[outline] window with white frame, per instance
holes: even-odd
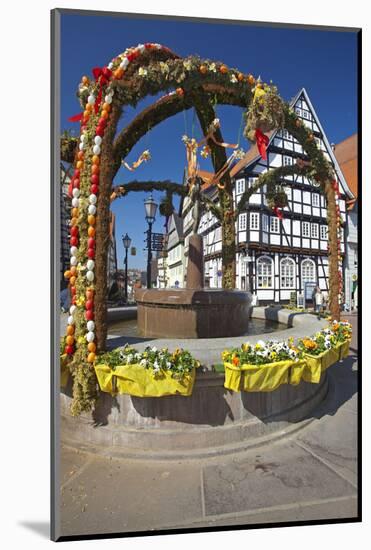
[[[293,160],[291,156],[283,156],[283,166],[291,166]]]
[[[243,231],[246,230],[247,220],[247,214],[245,213],[239,215],[239,231]]]
[[[309,259],[306,259],[302,261],[301,266],[301,271],[302,285],[303,289],[306,282],[315,282],[316,280],[316,273],[315,264],[313,260]]]
[[[318,224],[316,223],[312,223],[311,226],[311,237],[315,239],[319,238],[318,237]]]
[[[310,223],[308,222],[302,222],[302,236],[305,237],[310,237]]]
[[[269,228],[268,223],[268,216],[265,214],[263,214],[262,217],[262,227],[263,231],[268,232]]]
[[[302,112],[300,108],[296,107],[295,110],[295,111],[298,116],[301,116],[302,114]]]
[[[326,225],[321,225],[320,228],[320,238],[323,240],[327,240],[328,238],[328,226]]]
[[[241,272],[241,276],[247,275],[246,274],[246,262],[243,257],[241,257],[240,262],[240,266],[241,266],[240,270]]]
[[[290,138],[288,137],[290,137],[288,132],[285,128],[284,130],[283,128],[282,133],[283,138],[288,139]]]
[[[284,187],[284,190],[287,196],[288,200],[292,200],[292,188],[290,187]]]
[[[320,203],[320,195],[317,193],[312,193],[312,205],[315,207],[319,207]]]
[[[247,184],[248,188],[250,188],[254,185],[255,181],[255,178],[253,177],[249,177],[247,180]]]
[[[237,195],[241,194],[245,192],[245,180],[243,179],[240,179],[236,180],[236,193]]]
[[[310,120],[310,116],[309,112],[308,112],[305,110],[302,111],[303,118]]]
[[[295,288],[295,263],[293,259],[287,257],[280,260],[280,273],[281,289],[291,289]]]
[[[261,256],[257,261],[256,267],[257,271],[257,288],[273,288],[273,260],[266,256]]]
[[[270,220],[270,232],[273,233],[279,233],[279,219],[276,217],[271,217]]]
[[[253,212],[251,212],[250,215],[250,230],[259,230],[259,213]]]

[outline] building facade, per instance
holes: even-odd
[[[243,290],[250,290],[261,303],[284,303],[289,301],[294,293],[302,293],[306,290],[307,299],[311,298],[313,286],[318,284],[324,292],[328,293],[328,237],[326,200],[316,183],[304,176],[287,176],[283,181],[289,204],[282,210],[283,219],[278,218],[266,202],[264,187],[250,197],[247,207],[239,215],[236,225],[237,250],[236,259],[236,288]],[[237,205],[246,188],[251,187],[258,176],[271,168],[295,164],[297,160],[307,158],[298,142],[284,129],[271,132],[267,149],[267,160],[262,160],[255,145],[248,151],[244,158],[233,167],[231,174],[234,185],[234,200]],[[293,100],[291,105],[306,126],[310,128],[318,145],[327,159],[333,166],[339,184],[340,196],[338,202],[345,224],[341,240],[341,253],[345,254],[344,238],[348,225],[346,201],[353,198],[326,136],[305,89],[302,89]],[[209,212],[204,212],[199,229],[204,241],[205,285],[214,288],[222,288],[222,236],[220,222]],[[183,213],[185,244],[185,258],[187,254],[187,225],[191,220],[192,215],[185,200]],[[216,189],[205,189],[210,197],[217,199]]]
[[[345,274],[344,278],[345,294],[345,301],[346,309],[350,311],[358,308],[358,211],[358,136],[356,133],[340,143],[334,146],[334,152],[347,183],[355,198],[346,201],[348,223],[345,238]]]

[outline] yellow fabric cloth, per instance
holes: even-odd
[[[67,365],[67,354],[64,354],[60,356],[60,385],[63,389],[67,386],[70,375],[70,373],[69,369]]]
[[[140,397],[159,397],[169,395],[176,395],[191,396],[195,378],[195,368],[189,374],[185,374],[181,380],[172,377],[171,371],[163,371],[154,377],[151,369],[147,369],[137,364],[117,366],[114,370],[109,366],[102,364],[97,364],[95,369],[100,389],[113,395],[118,394],[128,394]]]
[[[328,368],[339,360],[339,349],[333,348],[318,355],[305,354],[306,367],[303,372],[302,379],[307,382],[316,383],[320,383],[321,374]]]
[[[239,368],[228,362],[224,362],[225,372],[225,380],[224,387],[237,392],[242,391],[255,392],[259,391],[264,392],[273,391],[282,384],[287,384],[291,378],[290,369],[296,363],[290,360],[271,363],[264,365],[256,365],[244,364]]]
[[[337,348],[339,351],[339,360],[342,360],[346,358],[349,354],[350,339],[340,344],[338,344]]]

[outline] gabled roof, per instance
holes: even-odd
[[[334,146],[334,153],[343,174],[347,182],[348,186],[353,194],[354,198],[348,201],[348,208],[351,209],[355,202],[358,195],[358,134],[354,134]]]
[[[180,241],[183,237],[183,218],[179,216],[176,212],[173,212],[171,218],[174,224],[174,226],[178,236],[178,238]]]
[[[302,95],[308,105],[311,111],[315,121],[320,131],[328,153],[334,165],[335,170],[346,193],[350,198],[354,198],[354,195],[349,187],[336,158],[314,108],[310,100],[307,92],[305,88],[302,88],[290,102],[290,106],[293,107]],[[233,166],[230,172],[231,177],[235,176],[243,169],[247,167],[261,158],[255,143],[247,152],[243,159]],[[266,134],[269,138],[268,148],[276,135],[278,130],[274,130]]]

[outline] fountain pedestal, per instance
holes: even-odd
[[[163,338],[213,338],[244,335],[247,331],[251,305],[251,293],[233,290],[209,289],[203,289],[203,248],[202,237],[198,235],[192,235],[189,240],[189,253],[187,271],[187,289],[137,289],[136,298],[138,309],[138,332],[140,336]]]

